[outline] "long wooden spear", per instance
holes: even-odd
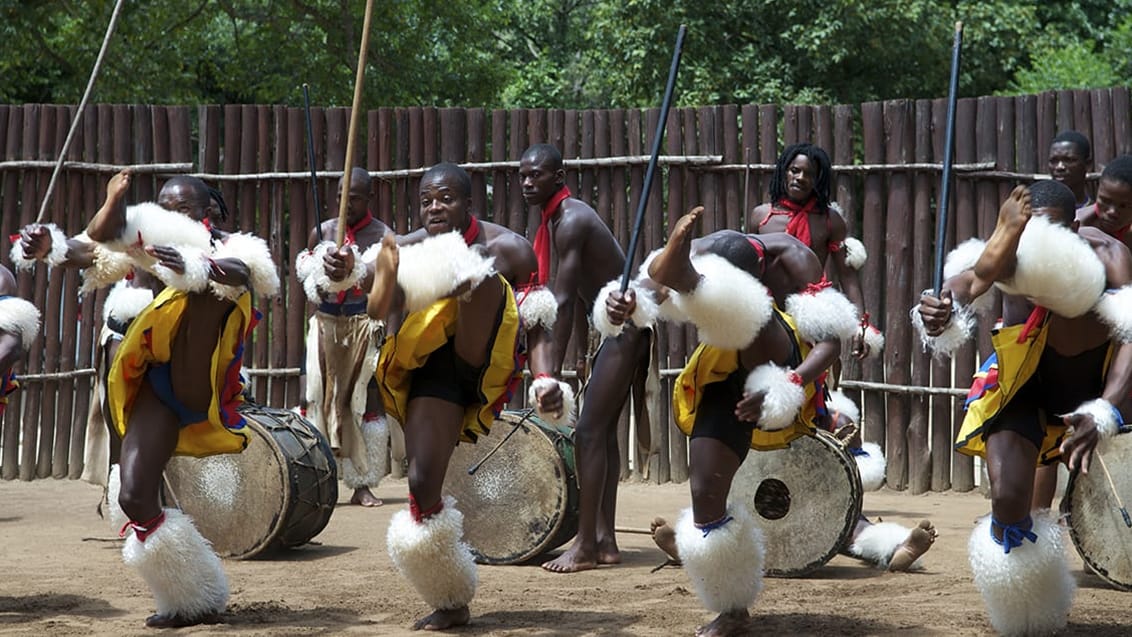
[[[956,21],[955,28],[948,98],[948,105],[944,152],[937,223],[935,265],[933,284],[934,294],[938,299],[942,288],[951,191],[953,182],[952,175],[952,162],[954,151],[955,125],[958,82],[960,64],[963,26],[961,21]]]
[[[347,215],[349,207],[349,191],[354,158],[355,144],[364,78],[364,73],[373,6],[373,0],[367,0],[366,5],[356,75],[349,127],[346,154],[344,163],[339,210],[336,241],[337,246],[341,247],[344,242],[347,225]]]
[[[308,161],[310,168],[310,176],[317,235],[320,244],[323,240],[323,235],[321,225],[321,216],[322,212],[318,190],[315,153],[309,93],[309,85],[305,82],[302,86],[304,100],[305,118],[307,135]]]
[[[647,168],[643,188],[636,215],[635,223],[627,253],[620,287],[620,291],[624,294],[628,287],[631,275],[634,257],[636,253],[648,200],[662,143],[666,123],[681,57],[683,43],[686,32],[686,26],[682,24],[679,28],[661,108],[661,112],[656,131],[651,156]]]

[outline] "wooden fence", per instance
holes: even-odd
[[[889,340],[882,362],[845,362],[843,380],[851,396],[863,404],[865,437],[886,447],[889,487],[914,491],[973,489],[976,475],[972,461],[951,451],[962,408],[952,388],[965,388],[980,353],[990,349],[986,336],[950,361],[933,361],[921,351],[906,317],[919,291],[930,285],[945,114],[945,100],[900,100],[848,106],[727,105],[672,110],[665,133],[663,172],[650,197],[639,257],[662,244],[666,225],[695,204],[707,206],[701,232],[744,227],[746,212],[766,199],[772,166],[784,145],[807,139],[827,149],[835,165],[834,193],[871,255],[861,274],[868,309]],[[219,185],[240,229],[267,236],[286,283],[279,298],[261,301],[265,316],[246,355],[258,401],[279,407],[296,404],[307,303],[290,270],[313,224],[303,111],[279,106],[172,107],[101,105],[88,107],[46,216],[70,234],[78,232],[104,197],[106,180],[118,165],[166,165],[135,178],[130,201],[152,200],[168,173],[191,172]],[[400,233],[416,225],[416,184],[422,169],[442,160],[470,164],[475,212],[533,238],[538,216],[522,203],[516,169],[518,156],[533,142],[555,143],[568,161],[568,182],[575,195],[592,203],[625,247],[641,189],[658,110],[489,110],[473,108],[384,108],[367,111],[358,163],[377,175],[373,212]],[[960,99],[956,125],[957,180],[948,246],[992,229],[999,202],[1017,181],[1029,181],[1042,171],[1051,138],[1060,130],[1077,129],[1092,139],[1097,170],[1116,155],[1132,151],[1132,123],[1128,88]],[[85,419],[91,398],[91,369],[104,292],[79,300],[77,272],[42,268],[18,276],[21,294],[44,311],[44,333],[20,370],[27,379],[7,410],[0,435],[0,478],[75,477],[81,474]],[[56,158],[76,109],[71,106],[0,106],[0,232],[9,237],[35,218]],[[687,440],[672,427],[668,411],[671,376],[667,376],[651,436],[654,455],[634,454],[637,474],[658,482],[687,479]],[[313,124],[322,198],[333,215],[348,126],[349,109],[313,109]],[[661,369],[680,368],[696,343],[693,329],[666,325],[658,333]],[[628,413],[622,416],[622,456],[629,458]],[[572,345],[566,366],[580,357]]]

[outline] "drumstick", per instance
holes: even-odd
[[[1127,527],[1132,528],[1132,518],[1123,503],[1102,455],[1098,452],[1094,454],[1099,462],[1118,505],[1120,512]]]
[[[526,414],[514,425],[512,429],[499,443],[474,465],[467,470],[467,475],[474,475],[477,470],[505,444],[516,431],[530,418],[534,411],[533,408],[527,410]]]
[[[323,237],[321,225],[321,207],[319,199],[315,154],[308,84],[304,83],[302,87],[304,99],[305,116],[307,137],[308,160],[311,176],[311,185],[314,209],[315,223],[319,243],[323,242]]]
[[[362,93],[366,58],[373,5],[373,0],[367,0],[365,9],[354,91],[349,124],[346,154],[344,164],[342,181],[336,241],[336,245],[341,248],[346,237],[347,215],[349,208],[349,191],[354,157],[355,141],[357,130]]]
[[[639,534],[648,535],[652,535],[654,531],[647,529],[640,528],[620,527],[615,527],[615,532],[618,533]]]
[[[947,117],[945,136],[944,153],[937,220],[935,263],[933,274],[933,290],[936,297],[940,297],[943,281],[943,270],[945,262],[947,229],[950,204],[949,200],[952,183],[952,158],[954,153],[956,108],[963,28],[962,22],[956,22],[954,37],[949,87]]]

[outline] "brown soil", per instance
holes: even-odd
[[[865,514],[908,525],[931,518],[940,536],[924,559],[926,572],[887,573],[841,556],[804,579],[768,579],[763,593],[751,610],[758,633],[776,635],[981,635],[992,631],[971,579],[965,549],[974,519],[988,511],[988,502],[978,494],[938,494],[912,496],[886,491],[866,495]],[[0,482],[0,542],[5,546],[0,591],[0,633],[31,636],[156,634],[142,623],[154,609],[149,593],[138,575],[122,565],[119,542],[95,512],[100,489],[77,481]],[[233,592],[223,624],[181,629],[180,634],[203,635],[400,635],[429,610],[392,566],[383,543],[391,513],[407,505],[405,480],[387,480],[375,493],[387,503],[379,509],[345,505],[351,491],[341,488],[341,505],[316,543],[262,560],[224,562]],[[624,564],[568,575],[548,573],[535,565],[480,567],[480,587],[471,606],[472,624],[459,632],[468,635],[688,635],[713,616],[701,608],[682,570],[673,566],[651,572],[666,559],[646,531],[657,514],[673,521],[689,501],[687,485],[624,484],[621,489],[618,526],[645,532],[619,534]],[[1128,634],[1132,621],[1132,598],[1084,570],[1076,553],[1071,562],[1080,586],[1065,634],[1098,637]]]

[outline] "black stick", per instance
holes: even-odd
[[[311,186],[316,224],[316,229],[319,243],[323,242],[323,236],[321,226],[321,209],[318,191],[318,186],[316,170],[316,164],[311,115],[309,93],[309,85],[305,83],[302,86],[304,99],[305,115],[307,137],[308,155],[311,177]]]
[[[952,161],[954,150],[956,107],[962,40],[962,21],[956,21],[955,29],[948,98],[948,106],[944,153],[940,192],[940,199],[937,220],[935,267],[933,281],[934,294],[937,298],[941,295],[949,214],[950,198],[953,183],[952,174]]]
[[[628,287],[632,270],[633,262],[642,229],[645,212],[661,148],[665,128],[681,56],[683,42],[686,31],[686,25],[681,25],[679,29],[673,55],[662,104],[660,117],[655,134],[651,157],[648,164],[641,197],[636,214],[635,222],[627,254],[620,287],[620,291],[624,293]]]

